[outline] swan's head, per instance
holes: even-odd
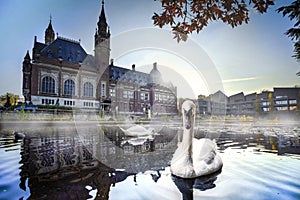
[[[195,114],[196,112],[196,107],[194,103],[190,100],[186,100],[182,105],[182,110],[183,122],[185,129],[191,129],[192,125],[193,126]]]

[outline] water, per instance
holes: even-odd
[[[253,199],[300,199],[300,158],[299,154],[300,150],[299,140],[300,128],[297,124],[286,126],[277,125],[233,124],[213,124],[199,125],[195,131],[195,137],[210,137],[216,139],[224,165],[221,171],[214,174],[196,179],[181,179],[173,176],[170,172],[169,163],[177,146],[177,135],[182,133],[178,125],[154,126],[154,129],[160,133],[152,137],[132,138],[126,137],[116,124],[103,126],[96,123],[95,124],[67,126],[40,126],[15,128],[14,130],[25,133],[27,137],[15,143],[13,139],[12,129],[1,130],[0,143],[0,199],[141,199]]]

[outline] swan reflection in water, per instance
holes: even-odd
[[[183,200],[193,200],[193,193],[194,189],[200,190],[203,191],[216,187],[215,182],[217,180],[217,176],[221,173],[222,169],[219,170],[211,174],[195,178],[191,178],[189,179],[183,178],[173,175],[172,174],[172,179],[179,191],[181,192]]]

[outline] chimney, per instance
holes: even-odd
[[[157,62],[153,63],[153,69],[157,70],[157,63],[155,63]]]
[[[111,59],[110,61],[110,65],[113,66],[114,65],[113,61],[114,63],[114,59]]]
[[[132,71],[135,71],[135,64],[133,64],[132,67]]]

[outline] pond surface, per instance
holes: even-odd
[[[224,165],[222,170],[211,175],[194,179],[181,179],[174,176],[170,173],[169,163],[177,146],[177,140],[182,132],[179,125],[167,125],[163,126],[145,125],[146,128],[153,128],[157,134],[151,136],[133,137],[127,137],[119,127],[126,129],[130,125],[102,125],[96,124],[73,126],[50,126],[17,128],[13,130],[2,130],[0,137],[0,199],[150,199],[264,199],[300,199],[300,146],[299,142],[300,128],[299,124],[291,124],[287,126],[279,125],[229,124],[207,124],[197,125],[195,132],[195,138],[208,137],[216,140]],[[11,131],[23,132],[27,137],[14,142],[14,136]]]

